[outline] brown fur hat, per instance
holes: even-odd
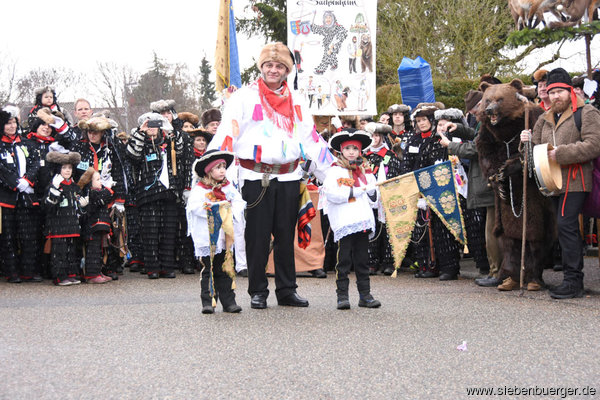
[[[48,124],[54,123],[54,118],[52,113],[49,108],[45,107],[38,110],[36,116],[40,119],[45,123]]]
[[[105,117],[93,117],[87,120],[83,120],[78,123],[78,127],[82,130],[86,131],[99,132],[112,129],[112,125],[110,120]]]
[[[200,120],[197,115],[190,112],[182,112],[178,113],[178,118],[184,122],[188,122],[197,127]]]
[[[284,43],[279,42],[268,44],[262,49],[257,62],[257,66],[260,71],[262,66],[266,62],[270,61],[282,63],[287,67],[288,73],[292,71],[294,63],[289,49]]]
[[[470,89],[466,94],[464,99],[466,111],[468,112],[480,102],[484,94],[480,91]]]
[[[164,100],[162,99],[151,103],[150,106],[151,111],[159,114],[165,111],[173,111],[175,110],[175,106],[176,104],[174,100]]]
[[[58,164],[62,165],[69,164],[76,166],[80,163],[81,159],[81,155],[77,152],[73,152],[69,151],[68,153],[63,153],[55,151],[49,151],[46,156],[46,161],[51,163]]]
[[[345,122],[351,124],[351,127],[355,129],[359,128],[360,122],[360,117],[356,115],[344,115],[339,117],[343,124]]]
[[[130,136],[127,132],[123,131],[121,132],[120,132],[115,135],[117,138],[118,139],[122,141],[128,141],[130,137]]]
[[[547,80],[547,76],[549,71],[545,69],[537,69],[532,76],[532,80],[536,85],[537,87],[538,82]]]
[[[221,121],[221,111],[215,108],[211,108],[203,112],[201,118],[202,122],[202,126],[206,128],[206,127],[210,122],[217,121]]]
[[[88,168],[81,176],[77,184],[80,188],[81,189],[82,189],[90,182],[91,182],[93,176],[96,171],[93,167],[88,167]]]

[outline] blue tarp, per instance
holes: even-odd
[[[398,69],[398,73],[403,103],[409,105],[413,108],[418,104],[422,102],[435,102],[435,97],[431,73],[431,69],[429,63],[419,56],[413,60],[404,56]]]

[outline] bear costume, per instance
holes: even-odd
[[[511,83],[492,85],[484,81],[480,86],[483,96],[479,110],[481,125],[477,147],[482,173],[491,181],[495,194],[496,212],[495,235],[499,237],[504,259],[501,268],[500,277],[505,281],[497,287],[501,290],[513,290],[519,287],[521,253],[523,200],[522,155],[519,149],[519,134],[525,127],[525,112],[528,101],[523,94],[523,83],[515,78]],[[550,200],[541,194],[534,179],[530,177],[527,186],[527,242],[525,260],[525,280],[528,290],[539,290],[543,284],[542,273],[551,251],[556,233],[555,221]],[[529,127],[533,127],[542,110],[538,107],[529,107]]]

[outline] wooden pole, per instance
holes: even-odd
[[[528,144],[524,148],[523,178],[523,189],[522,212],[522,216],[523,220],[522,225],[522,234],[521,257],[520,282],[520,295],[522,296],[524,292],[525,259],[526,244],[527,212],[527,188],[528,166]],[[529,130],[529,111],[526,104],[524,108],[525,112],[525,130]]]
[[[591,35],[586,33],[585,37],[586,55],[587,75],[588,79],[592,79],[592,75],[591,54]]]

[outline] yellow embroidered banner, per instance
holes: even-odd
[[[404,257],[411,238],[417,214],[417,203],[419,196],[419,188],[413,173],[408,173],[401,176],[393,178],[384,182],[379,185],[380,192],[386,216],[386,220],[387,230],[391,245],[395,264],[398,268]]]

